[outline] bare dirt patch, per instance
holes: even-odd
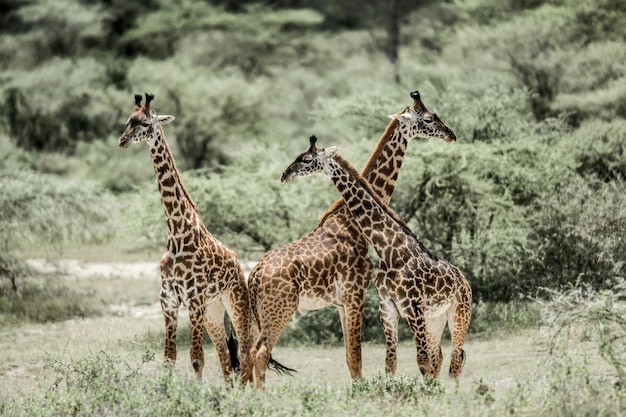
[[[64,259],[52,261],[44,259],[32,259],[27,261],[28,265],[32,268],[40,272],[47,273],[59,273],[76,278],[88,278],[96,276],[107,278],[125,277],[131,279],[142,279],[148,277],[152,278],[158,275],[158,263],[154,262],[85,262],[75,259]]]

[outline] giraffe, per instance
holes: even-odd
[[[298,240],[267,252],[250,272],[248,282],[253,313],[261,332],[253,343],[251,355],[254,363],[257,388],[262,388],[265,380],[265,372],[272,349],[284,327],[296,311],[302,313],[334,305],[339,313],[345,345],[347,366],[353,379],[361,377],[361,330],[366,291],[373,277],[374,267],[368,254],[368,243],[360,234],[343,201],[339,199],[322,217],[318,226],[309,234]],[[391,198],[408,144],[413,137],[438,138],[448,141],[456,140],[454,133],[432,112],[424,105],[417,90],[410,93],[414,104],[391,116],[391,120],[378,142],[363,171],[363,175],[370,183],[377,194],[387,203]]]
[[[196,377],[201,381],[204,365],[204,355],[202,346],[204,326],[217,351],[224,379],[229,380],[233,366],[227,345],[224,323],[225,310],[230,317],[239,341],[239,355],[241,359],[240,382],[245,385],[253,379],[252,361],[249,354],[251,342],[250,329],[250,310],[249,297],[243,269],[234,253],[210,233],[200,218],[199,211],[183,184],[170,148],[165,138],[162,126],[173,121],[175,116],[159,115],[149,108],[154,95],[145,93],[146,103],[141,107],[142,95],[135,95],[135,104],[123,134],[119,137],[119,148],[125,148],[136,142],[145,141],[148,145],[153,162],[168,228],[167,244],[160,262],[161,285],[160,300],[165,323],[165,361],[173,366],[176,360],[176,336],[179,307],[183,304],[187,305],[191,324],[192,340],[190,358]]]
[[[380,317],[387,343],[385,368],[388,375],[396,372],[396,352],[399,315],[407,321],[412,331],[417,350],[417,363],[422,374],[427,377],[438,378],[443,357],[441,350],[441,336],[447,321],[452,339],[452,352],[449,372],[457,384],[465,359],[463,344],[471,320],[472,292],[469,283],[460,270],[445,260],[428,251],[406,225],[378,196],[369,184],[350,163],[337,154],[337,147],[316,148],[316,137],[311,135],[309,148],[290,165],[281,176],[281,183],[287,183],[294,178],[319,173],[326,175],[333,183],[342,196],[349,210],[365,239],[372,244],[380,259],[380,270],[375,283],[380,300]]]

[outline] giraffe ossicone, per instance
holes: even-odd
[[[316,137],[311,135],[308,149],[297,157],[282,174],[281,181],[286,182],[298,177],[320,174],[327,176],[338,190],[364,238],[371,243],[380,258],[380,272],[376,280],[376,287],[380,301],[380,317],[386,340],[386,372],[394,374],[396,370],[399,315],[405,319],[412,331],[417,351],[417,363],[422,374],[428,377],[438,378],[442,363],[441,337],[447,322],[452,340],[452,350],[449,373],[458,382],[465,358],[463,346],[471,318],[472,302],[472,292],[469,283],[459,269],[428,251],[402,220],[375,193],[370,185],[349,162],[336,153],[336,148],[316,148]]]

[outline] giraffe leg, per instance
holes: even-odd
[[[386,349],[385,368],[386,374],[394,375],[396,371],[397,361],[398,326],[399,317],[399,313],[390,297],[385,299],[381,298],[379,307],[380,317],[380,321],[382,325],[386,342]]]
[[[429,317],[426,321],[426,341],[428,348],[431,361],[431,366],[435,379],[439,376],[443,361],[443,356],[441,346],[441,340],[447,317],[445,314],[437,317]]]
[[[276,287],[266,291],[257,290],[255,304],[257,308],[261,327],[259,335],[253,345],[251,351],[251,355],[254,366],[257,389],[264,389],[266,372],[270,357],[271,352],[281,332],[296,311],[298,306],[298,298],[296,289],[292,284],[282,287],[280,293]]]
[[[267,331],[261,331],[259,334],[255,343],[251,349],[251,354],[253,361],[256,380],[255,388],[264,390],[267,366],[268,366],[272,345],[272,344],[269,340],[270,336]]]
[[[177,353],[176,345],[177,329],[179,305],[170,296],[172,293],[162,289],[160,299],[161,297],[161,305],[165,326],[165,339],[164,358],[167,365],[173,367],[176,361]]]
[[[417,351],[417,363],[421,373],[426,377],[435,378],[436,376],[432,365],[434,361],[431,357],[431,353],[427,344],[426,335],[426,322],[421,308],[414,306],[411,315],[407,315],[406,320],[413,333]]]
[[[342,308],[338,307],[342,324],[342,328],[346,353],[347,364],[352,379],[362,378],[362,362],[361,339],[362,320],[365,304],[364,294],[350,294],[350,296],[346,301]]]
[[[226,307],[230,317],[232,325],[237,335],[239,345],[239,349],[238,353],[241,366],[240,381],[242,385],[253,382],[253,363],[250,355],[251,345],[251,314],[248,290],[244,282],[238,282],[234,284],[228,299],[226,302]]]
[[[448,323],[452,340],[452,350],[449,374],[455,379],[458,387],[458,379],[463,367],[465,359],[465,353],[463,349],[466,334],[469,328],[471,317],[471,295],[470,298],[465,298],[462,302],[458,302],[449,314]]]
[[[198,380],[202,380],[202,375],[204,366],[203,337],[204,308],[200,307],[191,308],[190,306],[189,313],[191,328],[191,339],[190,360],[196,376]]]
[[[209,304],[207,307],[204,319],[204,324],[208,334],[216,350],[219,360],[223,376],[227,382],[231,375],[232,369],[230,355],[228,349],[224,321],[224,315],[226,310],[221,300],[218,299]]]

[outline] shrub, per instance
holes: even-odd
[[[392,200],[392,205],[425,245],[436,254],[447,259],[460,268],[472,284],[476,300],[508,300],[515,297],[518,291],[517,271],[520,267],[529,224],[525,212],[537,196],[541,194],[545,184],[533,182],[533,166],[539,162],[541,146],[534,142],[523,144],[500,145],[422,144],[417,162],[403,168],[399,186]]]
[[[540,121],[551,115],[551,106],[559,92],[564,62],[562,58],[553,58],[546,53],[555,49],[555,46],[545,39],[551,39],[553,34],[538,34],[531,42],[525,41],[521,44],[512,46],[508,53],[508,60],[511,70],[518,80],[520,85],[529,89],[533,93],[530,97],[530,104],[535,120]],[[523,34],[520,38],[527,39]],[[543,20],[540,25],[544,27]],[[556,27],[550,30],[558,30]]]
[[[352,384],[352,396],[364,396],[376,398],[384,398],[388,400],[411,403],[414,402],[419,402],[420,398],[425,395],[436,396],[443,394],[445,391],[439,380],[434,379],[412,378],[402,375],[396,377],[391,375],[385,376],[379,375],[375,377],[357,380]]]
[[[21,251],[29,245],[38,246],[40,251],[50,250],[59,250],[65,242],[71,241],[86,242],[84,241],[101,242],[108,238],[111,229],[108,223],[112,201],[107,193],[95,187],[92,183],[81,181],[59,181],[58,177],[36,173],[28,170],[15,169],[12,158],[2,158],[0,165],[0,183],[3,191],[0,196],[0,242],[3,251],[0,257],[0,277],[9,279],[15,297],[19,297],[22,290],[18,282],[24,270],[24,256]]]
[[[592,5],[583,0],[570,0],[565,3],[573,10],[574,18],[574,26],[573,30],[579,38],[586,43],[590,43],[596,41],[613,40],[622,41],[626,39],[626,5],[620,0],[600,0]]]
[[[581,177],[574,177],[567,183],[559,186],[538,205],[538,216],[534,219],[532,231],[529,235],[529,246],[531,253],[521,274],[524,289],[531,292],[540,287],[555,288],[566,288],[577,283],[586,283],[597,289],[611,288],[616,278],[625,276],[626,232],[626,203],[624,199],[624,184],[620,182],[603,183],[585,182]]]
[[[568,147],[574,155],[576,173],[584,178],[589,177],[605,183],[616,181],[620,183],[626,180],[626,153],[625,146],[619,135],[626,127],[626,122],[617,120],[611,123],[601,122],[592,122],[586,123],[571,136],[571,143]]]
[[[242,259],[255,259],[265,252],[277,246],[296,240],[313,229],[318,222],[318,218],[334,200],[333,190],[323,181],[287,187],[279,183],[281,164],[275,161],[268,161],[256,170],[246,172],[234,167],[226,169],[220,174],[199,173],[197,180],[188,180],[190,193],[198,204],[202,218],[210,231],[230,246],[237,247]]]
[[[487,336],[497,334],[501,334],[514,333],[520,330],[525,329],[536,328],[541,322],[541,310],[539,306],[529,300],[513,300],[505,302],[485,302],[480,301],[474,303],[472,311],[472,319],[469,332],[476,335]]]
[[[107,14],[101,6],[72,0],[60,0],[53,2],[35,0],[27,2],[21,2],[20,6],[15,8],[11,15],[16,23],[13,33],[7,37],[10,42],[6,45],[13,50],[13,54],[4,54],[7,59],[6,63],[10,68],[31,67],[41,64],[55,57],[82,57],[92,52],[95,47],[103,46],[104,32],[101,18]]]
[[[16,278],[14,287],[4,280],[0,281],[0,323],[3,327],[16,326],[25,323],[45,323],[62,321],[74,318],[84,318],[100,314],[99,308],[90,300],[82,294],[63,284],[55,276],[44,276],[36,278],[26,278],[27,273],[32,276],[32,272],[25,269],[17,269],[13,268],[10,272]]]
[[[490,143],[501,142],[510,142],[520,139],[521,134],[528,131],[531,125],[528,104],[531,94],[527,89],[511,89],[495,86],[486,91],[482,97],[473,99],[473,104],[468,110],[463,103],[467,100],[472,100],[468,97],[456,97],[452,96],[440,106],[441,116],[453,128],[460,142],[485,142]]]
[[[103,93],[108,82],[105,67],[94,60],[89,58],[77,60],[61,59],[51,61],[45,66],[29,72],[25,74],[21,71],[11,72],[10,77],[0,90],[0,115],[12,140],[19,146],[27,150],[72,152],[78,141],[91,141],[107,136],[110,132],[110,126],[118,117],[118,112],[112,104],[110,95]],[[63,78],[59,79],[59,73],[65,74]]]
[[[557,358],[566,359],[569,355],[571,346],[581,343],[590,343],[610,368],[610,372],[608,376],[613,383],[613,387],[617,390],[623,389],[623,385],[626,380],[626,352],[623,347],[626,340],[626,281],[619,279],[614,284],[612,288],[598,291],[585,284],[576,285],[561,291],[548,291],[548,301],[543,305],[542,314],[543,321],[552,331],[550,346],[550,353]]]

